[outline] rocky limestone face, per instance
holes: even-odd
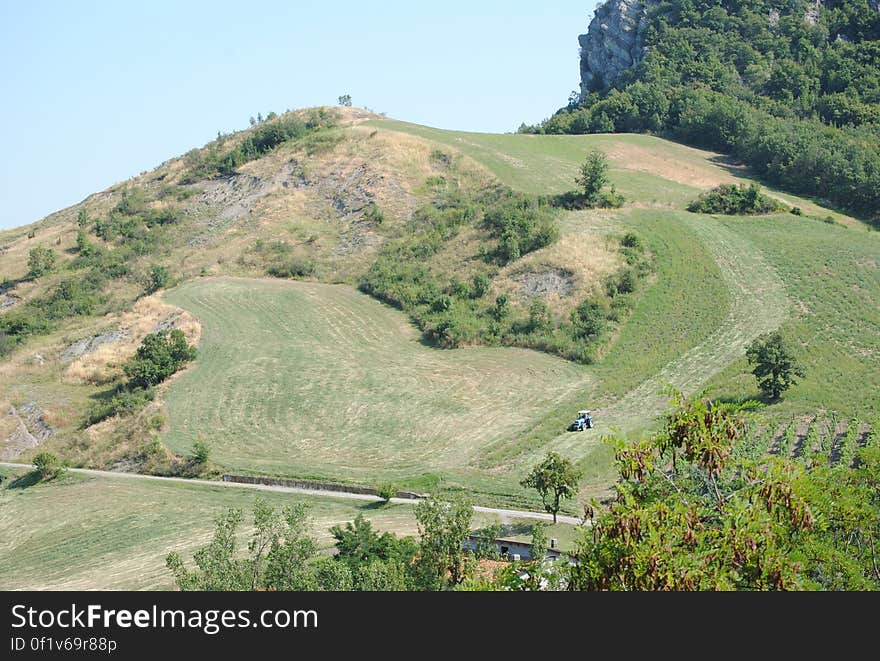
[[[581,49],[581,98],[585,97],[589,92],[606,87],[618,79],[623,72],[639,63],[644,55],[644,31],[646,24],[645,4],[650,4],[651,0],[610,0],[599,6],[586,34],[578,36]]]

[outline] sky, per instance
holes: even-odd
[[[218,133],[246,128],[251,115],[335,103],[341,94],[350,94],[354,104],[398,119],[449,129],[494,132],[515,131],[521,122],[537,123],[566,103],[579,81],[577,35],[586,31],[597,0],[562,0],[549,4],[511,0],[420,2],[389,0],[362,2],[261,1],[252,3],[221,0],[128,2],[0,0],[0,201],[0,230],[29,223],[214,139]]]

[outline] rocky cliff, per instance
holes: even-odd
[[[591,91],[601,89],[614,82],[624,71],[640,62],[644,53],[644,30],[646,22],[646,6],[651,4],[652,0],[609,0],[598,7],[586,34],[578,36],[581,49],[581,94],[582,98]]]

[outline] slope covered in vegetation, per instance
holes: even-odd
[[[610,86],[594,79],[591,89],[537,127],[522,127],[521,131],[555,133],[651,132],[734,155],[767,181],[791,191],[818,197],[876,220],[880,204],[880,12],[866,0],[828,0],[824,2],[757,0],[730,2],[726,0],[665,0],[645,3],[644,58]]]

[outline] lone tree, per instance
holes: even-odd
[[[593,150],[588,155],[585,161],[581,166],[575,182],[582,190],[587,203],[591,206],[595,206],[599,203],[602,190],[608,182],[608,161],[606,156],[601,150]]]
[[[782,393],[797,383],[796,377],[804,377],[805,373],[792,352],[786,345],[782,337],[777,331],[757,338],[747,349],[746,355],[750,364],[755,366],[752,372],[756,377],[759,387],[764,395],[772,399],[779,399]]]
[[[581,473],[576,469],[571,460],[551,451],[546,455],[545,459],[532,470],[520,483],[523,487],[536,489],[541,496],[546,511],[552,514],[555,524],[562,499],[573,497],[577,491],[577,484]]]
[[[351,95],[345,94],[338,97],[338,102],[340,106],[347,107],[352,107],[352,100]]]

